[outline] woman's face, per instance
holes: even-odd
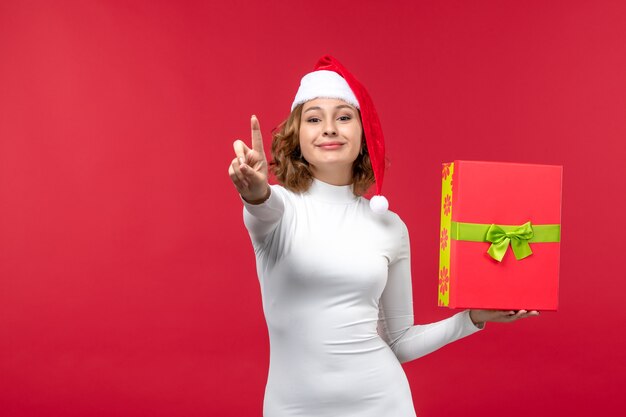
[[[317,171],[323,171],[328,172],[334,170],[343,171],[351,176],[353,163],[356,159],[360,151],[362,140],[362,126],[358,111],[355,107],[340,99],[318,98],[304,103],[301,115],[299,137],[302,154],[311,167],[313,174]]]

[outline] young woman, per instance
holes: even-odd
[[[372,207],[363,196],[374,184],[380,194],[384,164],[384,144],[377,116],[367,92],[342,65],[330,56],[323,56],[312,72],[303,77],[289,116],[273,137],[271,167],[280,185],[268,185],[268,167],[257,117],[251,117],[252,149],[239,140],[234,142],[235,157],[229,168],[229,175],[242,199],[244,221],[254,247],[265,315],[270,337],[270,366],[263,407],[264,417],[382,417],[415,417],[409,385],[401,364],[425,355],[451,342],[480,331],[487,321],[507,322],[539,314],[535,311],[506,311],[466,310],[440,322],[414,326],[411,282],[409,234],[404,223],[396,214],[382,207]]]

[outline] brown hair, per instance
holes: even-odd
[[[291,191],[298,192],[307,191],[314,179],[308,163],[302,156],[299,141],[299,133],[303,104],[300,104],[293,109],[288,118],[272,131],[273,138],[271,147],[272,159],[269,164],[270,169],[280,184]],[[356,196],[363,196],[375,182],[375,178],[365,140],[363,140],[361,151],[353,164],[353,191]],[[360,111],[356,110],[361,118]]]

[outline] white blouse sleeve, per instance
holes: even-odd
[[[267,238],[277,226],[282,218],[285,210],[284,199],[276,185],[270,185],[270,195],[267,200],[260,204],[254,205],[247,202],[240,196],[242,202],[244,206],[243,213],[244,223],[250,235],[252,241],[255,246],[264,243]]]
[[[401,363],[408,362],[430,353],[452,342],[481,330],[485,326],[479,327],[475,326],[469,317],[469,309],[456,314],[446,319],[429,324],[414,325],[410,256],[410,245],[408,231],[403,222],[403,231],[400,252],[397,257],[389,264],[388,273],[388,280],[379,302],[378,333],[391,348]]]

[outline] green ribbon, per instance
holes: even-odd
[[[522,225],[504,225],[469,223],[464,223],[451,221],[450,239],[479,242],[492,242],[487,252],[492,258],[500,262],[503,258],[509,245],[510,245],[517,260],[524,259],[532,254],[529,243],[542,242],[560,242],[560,224],[538,225],[531,225],[530,220]]]

